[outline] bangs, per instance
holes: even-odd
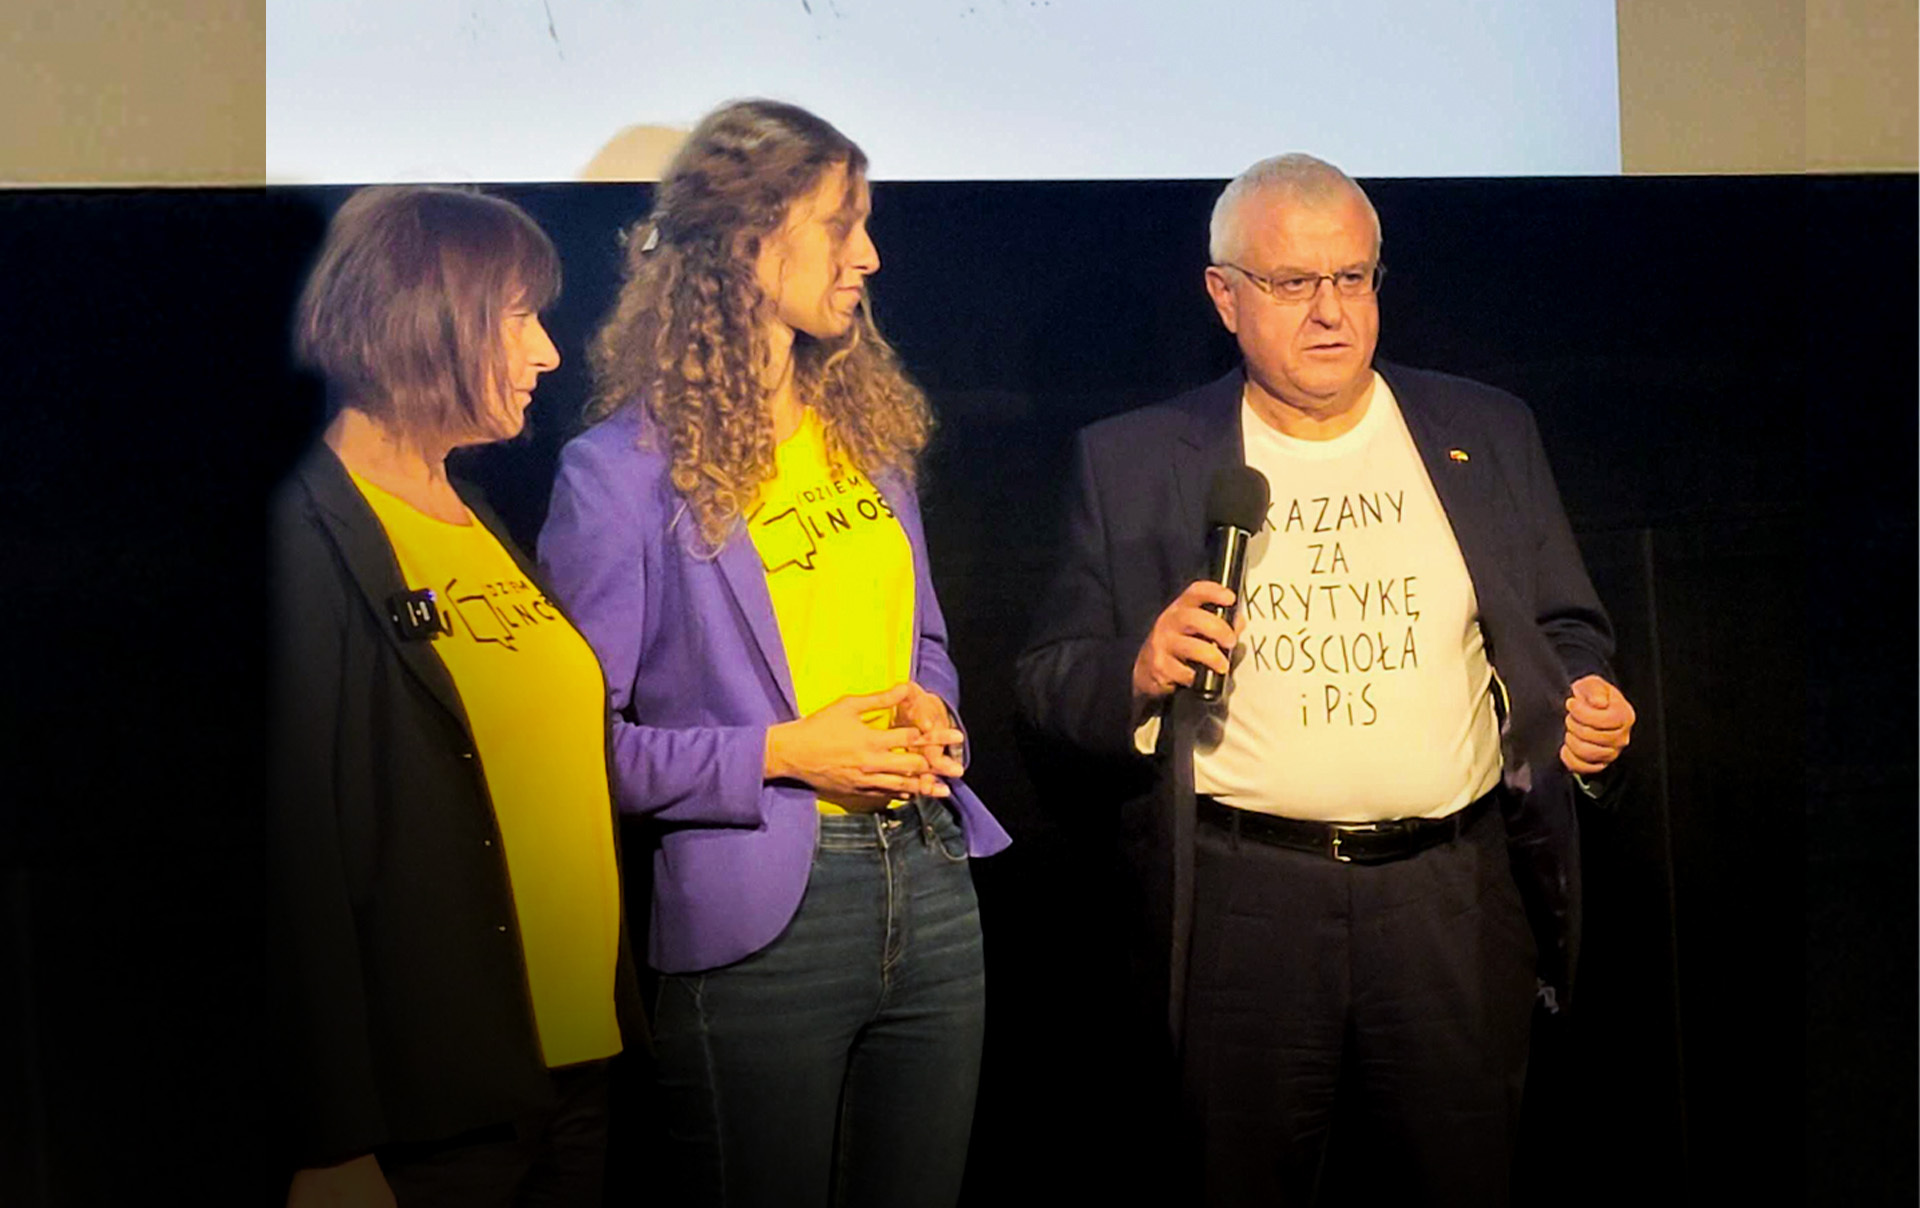
[[[538,227],[527,221],[516,225],[513,231],[508,276],[511,285],[518,287],[518,296],[507,301],[517,301],[534,311],[544,311],[559,297],[562,287],[562,266],[556,251],[547,235]]]
[[[361,190],[345,202],[330,224],[328,236],[301,298],[296,341],[297,355],[326,379],[331,409],[350,404],[408,433],[467,431],[488,414],[489,400],[507,359],[499,328],[505,311],[518,303],[540,311],[557,299],[561,286],[561,264],[551,241],[530,217],[510,202],[470,190],[430,187],[386,186]]]

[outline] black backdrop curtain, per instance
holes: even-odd
[[[1382,180],[1369,186],[1386,230],[1381,355],[1494,382],[1531,402],[1596,584],[1620,631],[1620,675],[1641,712],[1628,793],[1585,819],[1589,932],[1578,1010],[1537,1030],[1522,1188],[1528,1202],[1773,1198],[1805,1183],[1816,1202],[1914,1189],[1915,181],[1913,177]],[[264,498],[318,417],[317,390],[286,366],[286,324],[302,272],[343,189],[26,191],[0,194],[0,327],[8,356],[0,534],[9,645],[0,732],[7,787],[0,809],[0,1197],[11,1203],[272,1202],[273,1183],[254,915]],[[991,1020],[967,1202],[1127,1199],[1126,1158],[1105,1143],[1112,1089],[1139,1071],[1101,1038],[1113,978],[1096,877],[1104,803],[1031,776],[1011,714],[1010,666],[1050,563],[1068,437],[1081,424],[1205,381],[1234,359],[1200,288],[1207,213],[1220,182],[883,184],[875,188],[876,314],[941,417],[926,465],[926,522],[975,739],[973,782],[1017,836],[1013,849],[977,867],[989,952]],[[587,397],[584,344],[617,287],[617,231],[645,211],[644,186],[505,186],[556,238],[569,280],[549,324],[566,362],[541,382],[529,438],[468,456],[464,466],[528,545],[541,524],[553,462]],[[630,1144],[615,1182],[645,1183]]]

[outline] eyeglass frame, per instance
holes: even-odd
[[[1319,297],[1321,281],[1332,282],[1336,296],[1347,299],[1377,297],[1386,274],[1386,265],[1379,261],[1374,262],[1369,273],[1367,287],[1359,293],[1347,293],[1341,290],[1339,284],[1340,273],[1301,273],[1292,279],[1313,278],[1314,284],[1311,292],[1299,298],[1287,298],[1277,291],[1278,279],[1254,272],[1235,263],[1222,261],[1214,264],[1215,268],[1232,269],[1248,279],[1265,295],[1277,303],[1288,305],[1310,304]]]

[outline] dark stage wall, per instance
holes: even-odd
[[[1371,188],[1386,229],[1382,355],[1503,385],[1531,401],[1595,580],[1620,632],[1619,674],[1641,712],[1628,786],[1613,808],[1585,815],[1588,942],[1575,1009],[1538,1027],[1524,1171],[1527,1202],[1778,1200],[1914,1193],[1916,180],[1902,177],[1380,181]],[[259,1005],[256,846],[264,498],[318,414],[314,386],[289,374],[283,353],[290,302],[338,189],[0,193],[0,313],[8,407],[0,504],[8,646],[0,735],[7,785],[0,811],[0,1202],[76,1204],[271,1202],[261,1099],[272,1072]],[[1233,360],[1199,285],[1213,182],[878,186],[873,231],[885,264],[872,286],[879,319],[936,402],[942,425],[926,463],[925,512],[977,754],[971,779],[1017,836],[1013,849],[976,867],[989,950],[991,1021],[968,1202],[1131,1201],[1103,1111],[1138,1063],[1106,1040],[1114,987],[1097,873],[1108,802],[1030,778],[1011,714],[1011,665],[1052,556],[1059,481],[1074,428],[1221,373]],[[616,288],[616,231],[644,211],[641,187],[507,187],[556,237],[569,285],[549,324],[567,362],[542,381],[530,439],[468,456],[465,465],[528,545],[541,524],[553,463],[586,398],[584,342]]]

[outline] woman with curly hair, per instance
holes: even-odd
[[[977,1083],[984,1008],[980,926],[967,860],[1002,849],[1009,838],[961,779],[967,747],[957,716],[958,685],[932,583],[914,489],[914,462],[930,430],[929,408],[871,322],[863,282],[880,263],[866,226],[870,205],[864,153],[830,124],[791,105],[746,100],[703,119],[668,169],[649,217],[628,234],[626,276],[617,308],[593,348],[598,385],[589,431],[566,446],[539,552],[549,580],[598,653],[611,688],[616,803],[655,822],[651,964],[660,974],[656,1042],[669,1126],[690,1200],[735,1205],[950,1205],[958,1198]]]

